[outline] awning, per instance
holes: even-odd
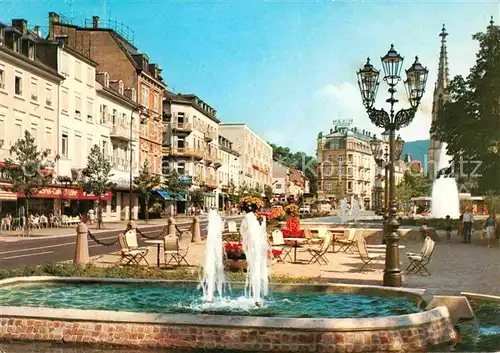
[[[17,199],[17,194],[13,192],[6,190],[2,189],[2,185],[3,187],[7,187],[11,184],[1,183],[0,184],[0,201],[16,201]]]
[[[155,192],[165,200],[167,201],[171,201],[172,199],[170,193],[164,190],[155,190]],[[186,201],[186,196],[183,192],[182,194],[178,194],[176,197],[177,201]]]

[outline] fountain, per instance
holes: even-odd
[[[457,185],[453,174],[450,176],[444,175],[443,171],[450,168],[451,164],[450,163],[451,157],[447,155],[447,145],[442,142],[438,162],[438,176],[434,182],[432,190],[431,213],[434,218],[444,218],[448,215],[453,219],[458,219],[460,215],[459,195]]]
[[[348,209],[347,200],[346,198],[343,198],[341,201],[340,207],[341,223],[346,223],[347,221],[347,213]]]
[[[223,255],[222,232],[224,228],[224,223],[220,216],[216,210],[210,210],[208,216],[207,243],[205,253],[205,260],[203,270],[203,276],[200,285],[203,291],[203,302],[212,302],[214,297],[215,292],[217,292],[219,299],[223,297],[224,288],[226,284],[224,270]]]
[[[355,222],[359,217],[359,213],[360,209],[359,204],[359,200],[356,198],[354,198],[353,203],[353,212],[352,212],[354,220]]]

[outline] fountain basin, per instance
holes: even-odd
[[[0,306],[0,339],[82,342],[131,346],[205,348],[251,351],[264,351],[287,352],[296,350],[331,351],[352,347],[356,351],[379,351],[408,349],[412,350],[448,342],[455,339],[455,332],[451,323],[448,310],[443,306],[430,310],[395,316],[355,318],[322,318],[272,317],[210,314],[202,313],[143,313],[124,311],[70,309],[17,306]],[[423,290],[393,289],[375,286],[337,285],[286,285],[272,285],[272,291],[286,291],[290,296],[307,293],[349,295],[385,297],[383,301],[396,300],[405,300],[415,303],[416,309]],[[33,285],[45,284],[70,285],[78,283],[82,286],[100,282],[101,286],[112,285],[148,286],[192,285],[191,282],[81,278],[32,277],[28,278],[17,278],[0,281],[0,290]]]

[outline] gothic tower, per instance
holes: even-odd
[[[446,42],[447,34],[444,23],[440,35],[441,39],[441,44],[438,69],[438,75],[433,94],[432,117],[433,122],[438,118],[438,114],[443,105],[449,98],[448,90],[449,78]],[[431,141],[428,153],[427,167],[429,177],[434,180],[438,171],[436,170],[441,144],[435,137],[431,135]]]

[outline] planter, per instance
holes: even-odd
[[[228,262],[229,268],[233,271],[241,271],[246,272],[247,268],[247,261],[245,260],[230,261]]]

